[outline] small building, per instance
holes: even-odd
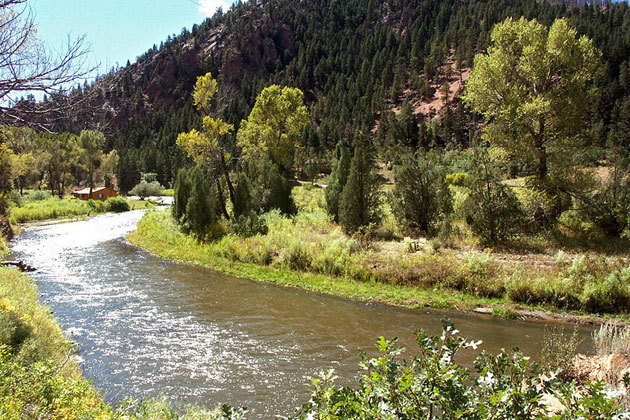
[[[112,188],[106,187],[96,187],[92,189],[92,193],[90,197],[90,187],[79,190],[73,192],[74,197],[83,200],[88,200],[90,199],[104,201],[109,198],[118,196],[118,192]]]

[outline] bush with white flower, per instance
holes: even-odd
[[[532,363],[516,348],[511,352],[503,351],[496,356],[483,351],[475,360],[473,370],[457,363],[457,353],[464,348],[476,349],[482,342],[467,340],[446,320],[441,336],[429,336],[422,331],[417,333],[419,353],[407,360],[400,358],[403,350],[396,346],[396,340],[387,340],[382,337],[377,342],[379,357],[369,359],[363,354],[362,367],[367,371],[356,388],[335,386],[333,370],[312,381],[314,388],[310,401],[303,406],[296,419],[454,419],[481,420],[546,419],[555,420],[584,419],[630,419],[630,414],[622,411],[619,401],[622,393],[605,387],[602,383],[579,383],[563,381],[556,371],[542,375],[536,364]],[[553,409],[548,402],[553,399],[558,403]]]

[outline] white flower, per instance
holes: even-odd
[[[627,394],[624,390],[619,390],[612,388],[609,389],[603,392],[605,398],[610,399],[616,399]]]
[[[478,347],[478,346],[482,344],[483,342],[484,341],[480,340],[476,342],[474,341],[472,341],[466,344],[466,347],[472,347],[475,351]]]
[[[485,387],[490,387],[496,383],[496,379],[491,371],[484,376],[479,377],[478,382],[480,386]]]

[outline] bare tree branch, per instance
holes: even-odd
[[[90,68],[87,64],[89,47],[84,36],[73,40],[69,38],[61,51],[57,51],[47,46],[37,38],[33,14],[26,0],[0,0],[0,124],[34,125],[41,128],[58,119],[63,118],[69,111],[89,101],[89,95],[71,95],[66,91],[71,83],[81,80],[87,80],[93,73],[96,68]],[[24,101],[18,98],[19,95],[30,95],[38,92],[55,97],[56,100],[37,104],[32,101]]]

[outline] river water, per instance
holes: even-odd
[[[112,403],[127,397],[141,398],[162,395],[180,404],[196,403],[211,407],[223,403],[250,408],[250,418],[268,418],[275,414],[287,415],[308,398],[308,378],[334,367],[341,383],[353,382],[360,373],[358,350],[372,351],[378,336],[397,337],[411,355],[415,345],[413,332],[420,327],[435,334],[441,330],[441,319],[448,315],[468,337],[483,340],[482,348],[493,352],[518,345],[527,355],[537,356],[545,323],[496,320],[489,317],[429,310],[410,310],[356,302],[228,276],[198,267],[162,260],[127,243],[123,237],[134,229],[143,212],[103,215],[79,222],[25,228],[13,244],[13,257],[40,269],[33,275],[41,291],[43,303],[50,306],[64,328],[79,345],[84,372]],[[580,328],[584,351],[590,351],[590,329]],[[474,354],[466,352],[460,360],[469,364]]]

